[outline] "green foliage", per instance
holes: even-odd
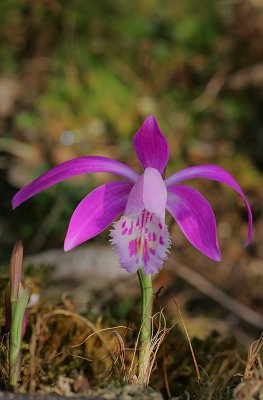
[[[150,112],[156,116],[171,145],[171,170],[201,161],[221,163],[241,153],[262,169],[263,162],[261,149],[262,105],[263,101],[261,87],[249,82],[250,76],[249,70],[245,76],[247,84],[235,87],[236,75],[245,68],[255,65],[262,60],[263,22],[263,12],[248,2],[229,3],[220,1],[196,0],[176,1],[146,0],[133,2],[101,0],[94,2],[83,0],[37,0],[1,0],[0,5],[0,34],[2,38],[0,49],[0,75],[16,78],[21,86],[21,92],[1,129],[6,137],[13,135],[17,139],[39,147],[42,158],[36,168],[45,166],[47,161],[52,165],[70,157],[87,154],[100,154],[126,161],[128,156],[130,165],[135,165],[135,156],[131,151],[131,141],[136,129]],[[59,136],[66,131],[74,132],[74,141],[67,154]],[[207,144],[216,147],[219,142],[230,151],[224,152],[214,151],[214,155],[206,154]],[[55,201],[56,191],[38,197],[38,202],[42,200],[49,206]],[[30,237],[32,230],[23,226],[23,235]]]
[[[230,63],[235,63],[224,48],[224,42],[228,40],[230,34],[227,30],[226,17],[234,16],[235,8],[220,3],[205,0],[198,2],[191,0],[174,2],[155,0],[130,3],[119,0],[91,2],[80,0],[64,2],[61,0],[32,2],[28,0],[2,0],[0,7],[0,32],[4,38],[0,51],[2,72],[22,72],[34,58],[43,58],[42,63],[47,62],[47,68],[43,76],[43,87],[37,95],[37,101],[34,105],[35,118],[28,110],[16,119],[18,130],[26,130],[31,123],[41,131],[39,124],[39,118],[45,121],[41,130],[49,130],[54,118],[66,119],[68,127],[80,127],[91,118],[101,118],[114,128],[118,136],[129,135],[136,124],[134,119],[152,112],[159,114],[164,121],[175,111],[181,112],[185,109],[190,116],[188,128],[191,128],[191,115],[195,126],[194,131],[199,132],[202,125],[196,124],[192,102],[203,93],[208,82],[221,67],[227,55]],[[239,107],[243,110],[247,102],[232,96],[232,105],[227,106],[224,123],[236,122],[236,115],[231,112]],[[149,110],[140,105],[142,96],[151,96],[155,105]],[[206,120],[218,112],[214,104],[206,112]],[[121,122],[124,115],[130,121],[127,125]],[[222,97],[224,108],[226,103]]]

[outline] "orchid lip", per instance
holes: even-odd
[[[157,272],[162,266],[164,261],[167,257],[170,244],[170,237],[168,231],[167,226],[161,222],[159,218],[145,209],[143,209],[137,215],[123,216],[119,221],[114,224],[114,228],[111,232],[111,241],[114,246],[120,261],[120,265],[129,272],[134,272],[141,268],[143,269],[144,274],[152,274]]]

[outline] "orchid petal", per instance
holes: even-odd
[[[114,219],[124,211],[129,194],[132,187],[132,183],[118,181],[116,182],[111,182],[100,186],[88,194],[77,207],[72,215],[65,241],[64,248],[65,251],[71,250],[78,245],[94,237],[100,233],[109,225],[114,221]]]
[[[246,247],[251,241],[252,237],[252,225],[253,223],[252,218],[252,214],[250,206],[246,198],[244,193],[239,185],[231,175],[221,167],[213,165],[201,165],[187,168],[177,172],[166,179],[165,182],[169,191],[171,186],[171,185],[186,180],[196,178],[204,178],[213,180],[225,183],[231,187],[240,194],[246,206],[247,210],[249,223],[248,228],[248,234],[247,239],[245,243]]]
[[[163,180],[158,170],[154,168],[146,168],[145,172],[141,175],[133,187],[129,196],[127,204],[125,211],[125,215],[137,215],[143,208],[150,212],[158,216],[162,222],[164,222],[165,216],[165,209],[167,198],[167,190]]]
[[[169,149],[168,144],[160,129],[156,120],[153,116],[148,116],[134,137],[133,144],[138,157],[144,169],[151,167],[155,168],[162,174],[166,166],[167,162],[169,158]]]
[[[84,156],[67,161],[58,165],[45,173],[27,185],[18,192],[15,195],[12,200],[12,207],[15,208],[25,201],[46,188],[59,182],[77,175],[95,172],[110,172],[126,178],[134,183],[138,178],[138,174],[123,163],[105,157],[95,156]]]
[[[216,261],[221,261],[220,251],[218,245],[216,230],[216,222],[213,210],[205,198],[196,190],[185,185],[176,184],[168,187],[168,192],[167,209],[172,215],[180,227],[186,237],[193,246],[210,258]]]

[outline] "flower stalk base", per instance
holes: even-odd
[[[147,386],[149,382],[150,363],[151,349],[152,325],[153,294],[152,279],[151,275],[145,275],[140,268],[137,272],[140,284],[141,292],[141,320],[140,343],[139,355],[138,368],[138,383],[143,386]]]

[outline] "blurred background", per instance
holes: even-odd
[[[262,211],[263,189],[262,183],[263,163],[263,0],[188,0],[172,2],[167,0],[145,0],[129,2],[120,0],[98,0],[94,2],[82,0],[0,0],[0,188],[1,192],[0,221],[0,258],[6,263],[15,240],[18,236],[24,239],[27,254],[54,248],[62,248],[69,219],[76,205],[92,188],[108,179],[116,179],[104,174],[77,177],[46,190],[12,212],[10,202],[17,190],[47,169],[63,161],[82,155],[104,155],[126,162],[139,171],[139,166],[131,142],[135,132],[148,114],[155,115],[170,145],[171,156],[166,175],[180,168],[201,163],[213,163],[224,167],[234,175],[244,190],[253,209],[254,221],[254,241],[247,249],[243,249],[247,228],[246,211],[239,196],[232,190],[216,183],[199,180],[193,184],[211,201],[217,217],[219,240],[224,261],[219,265],[201,255],[188,243],[172,220],[168,218],[174,242],[174,255],[169,263],[180,262],[194,269],[237,299],[260,312],[263,304],[262,286],[263,232]],[[94,239],[95,243],[105,243],[107,232]]]

